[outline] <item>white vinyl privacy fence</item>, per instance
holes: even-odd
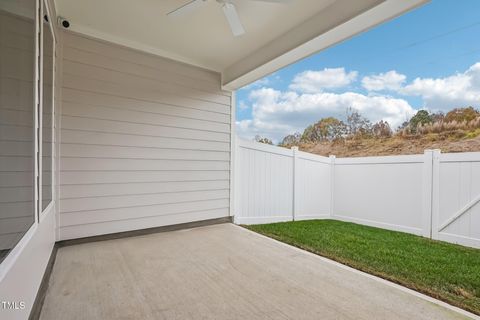
[[[296,148],[288,149],[237,139],[236,147],[235,206],[235,222],[241,224],[255,224],[285,221],[313,219],[336,219],[421,235],[427,237],[480,248],[480,153],[443,154],[438,150],[428,150],[419,155],[349,158],[324,157],[303,152]]]

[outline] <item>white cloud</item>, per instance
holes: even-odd
[[[344,118],[346,109],[350,107],[356,109],[363,115],[372,121],[387,120],[394,129],[417,111],[404,99],[374,93],[378,91],[388,90],[394,93],[409,97],[418,96],[423,100],[423,107],[433,111],[441,110],[448,111],[453,108],[469,106],[480,107],[480,62],[473,65],[465,71],[441,78],[418,78],[406,84],[406,76],[398,73],[394,70],[374,75],[363,77],[362,82],[363,87],[369,91],[368,95],[352,92],[337,93],[325,92],[326,89],[345,87],[355,81],[358,76],[357,72],[346,72],[344,68],[326,69],[319,71],[308,71],[298,74],[291,84],[288,91],[280,91],[265,87],[258,87],[249,94],[249,105],[252,109],[252,118],[237,122],[238,134],[246,138],[252,138],[257,134],[267,137],[277,142],[286,135],[297,131],[302,133],[306,126],[315,122],[324,117],[333,116],[339,118]]]
[[[368,96],[357,93],[349,92],[339,94],[333,93],[300,94],[292,91],[283,92],[269,88],[262,88],[252,92],[250,96],[252,104],[252,119],[237,122],[237,131],[240,136],[250,139],[259,134],[278,142],[286,135],[295,132],[302,132],[306,126],[315,122],[324,117],[333,116],[344,119],[346,110],[351,107],[357,110],[363,115],[374,122],[381,120],[387,120],[394,128],[413,115],[415,111],[406,100],[383,96]]]
[[[385,73],[382,73],[370,76],[367,76],[362,79],[362,86],[366,89],[370,91],[395,90],[399,90],[402,86],[406,79],[405,75],[398,73],[394,70],[392,70]]]
[[[245,110],[249,108],[249,106],[245,103],[246,102],[242,100],[240,101],[238,106],[240,110]]]
[[[356,71],[346,72],[344,68],[328,68],[318,71],[309,70],[296,75],[291,84],[289,89],[304,93],[316,93],[324,91],[324,89],[333,89],[347,86],[356,80],[358,74]]]
[[[480,62],[473,65],[463,73],[458,73],[448,77],[440,78],[418,78],[398,91],[404,95],[417,96],[421,96],[427,108],[433,110],[442,110],[447,111],[455,107],[463,107],[471,105],[478,107],[480,104]]]

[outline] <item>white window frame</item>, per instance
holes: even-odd
[[[38,221],[41,222],[46,213],[53,209],[55,201],[55,189],[54,185],[55,177],[55,113],[55,90],[56,50],[57,39],[53,30],[54,28],[53,21],[48,3],[48,0],[40,0],[39,4],[40,8],[39,26],[40,30],[39,46],[40,50],[39,59],[39,92],[38,96],[39,100],[38,107],[38,137],[37,141],[38,145],[38,161],[36,162],[38,166],[38,177],[37,181],[38,193]],[[44,16],[47,16],[53,41],[52,56],[53,63],[52,78],[52,102],[51,139],[51,167],[52,169],[50,177],[51,181],[50,185],[51,189],[51,200],[48,206],[43,211],[43,170],[43,101],[43,54],[44,50],[43,46],[44,26]]]
[[[34,52],[33,79],[34,83],[33,90],[33,124],[32,128],[33,132],[33,142],[34,162],[32,167],[33,171],[32,185],[33,189],[33,199],[34,205],[32,213],[34,217],[33,223],[21,238],[10,251],[5,258],[0,264],[0,282],[13,266],[23,249],[31,239],[37,229],[40,222],[38,213],[38,195],[39,197],[38,189],[39,185],[38,184],[39,179],[38,166],[39,149],[38,148],[38,134],[39,130],[38,113],[40,103],[39,99],[40,95],[40,70],[41,66],[40,59],[41,22],[43,18],[42,11],[41,0],[35,0],[35,19],[34,23],[35,27],[34,34]]]

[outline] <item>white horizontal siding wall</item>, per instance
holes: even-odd
[[[63,52],[62,119],[60,157],[60,240],[223,217],[229,216],[231,114],[231,92],[221,91],[219,74],[64,31]]]

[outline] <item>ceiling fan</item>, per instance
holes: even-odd
[[[234,4],[234,0],[215,0],[221,6],[225,16],[228,22],[232,32],[234,36],[239,36],[245,33],[245,30],[242,24],[236,8]],[[191,1],[172,11],[167,14],[169,16],[179,16],[195,10],[205,4],[208,0],[191,0]],[[287,3],[292,0],[248,0],[251,1],[263,2],[276,3]]]

